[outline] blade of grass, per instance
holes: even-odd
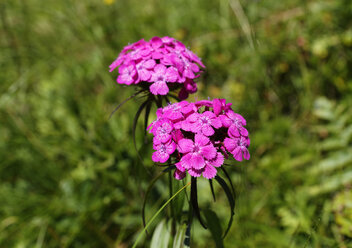
[[[111,118],[114,113],[128,101],[135,97],[142,92],[144,91],[142,90],[139,91],[135,93],[129,97],[127,98],[116,107],[111,113],[109,117],[109,119]]]
[[[179,190],[167,201],[165,203],[154,215],[149,221],[142,231],[138,236],[135,242],[132,247],[133,248],[135,248],[142,237],[143,232],[144,233],[154,220],[168,204],[181,192],[188,187],[191,183],[190,182],[187,184]]]

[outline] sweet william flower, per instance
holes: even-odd
[[[224,143],[225,147],[234,157],[237,161],[242,161],[244,157],[247,160],[249,160],[250,156],[249,152],[247,148],[249,145],[249,139],[245,137],[241,137],[239,138],[225,138]]]
[[[201,114],[197,113],[192,114],[188,117],[182,128],[187,131],[191,131],[195,133],[201,133],[206,136],[210,136],[214,134],[215,133],[214,128],[220,128],[222,125],[221,121],[216,116],[213,112],[207,111],[206,111]]]
[[[196,134],[194,142],[190,139],[184,139],[180,140],[178,144],[178,148],[179,152],[186,154],[182,157],[181,161],[181,166],[187,169],[194,169],[198,170],[204,168],[206,159],[210,160],[216,157],[216,150],[214,146],[210,142],[209,138],[201,134]]]
[[[171,153],[172,154],[175,150],[176,148],[176,144],[172,141],[167,142],[169,143],[161,143],[153,146],[154,150],[156,150],[152,155],[152,160],[155,162],[165,163],[169,158]]]
[[[204,68],[204,65],[198,57],[180,42],[170,37],[154,37],[149,41],[141,40],[135,43],[126,46],[121,52],[116,59],[110,66],[110,72],[119,67],[119,74],[117,80],[118,84],[123,84],[130,85],[135,84],[154,95],[167,95],[170,90],[183,89],[179,94],[183,99],[197,90],[196,84],[194,80],[199,77],[201,72],[200,67]]]
[[[152,73],[151,82],[153,82],[151,86],[150,87],[150,91],[155,95],[166,95],[169,91],[169,89],[167,85],[167,82],[174,82],[178,79],[178,74],[177,70],[173,67],[166,68],[164,65],[160,64],[157,64],[154,69],[154,73]]]
[[[127,65],[122,65],[119,69],[120,74],[117,79],[117,82],[120,84],[124,84],[129,85],[133,84],[137,76],[135,67],[134,63],[131,63]]]
[[[240,161],[250,158],[248,150],[249,142],[248,133],[240,130],[246,123],[243,117],[233,112],[230,103],[226,103],[226,99],[215,99],[213,100],[204,100],[191,103],[184,101],[166,106],[157,110],[157,120],[153,121],[149,128],[151,133],[154,135],[153,141],[156,152],[153,155],[153,161],[163,161],[172,157],[175,162],[176,169],[174,173],[174,177],[179,180],[183,178],[188,174],[193,177],[198,177],[202,176],[207,179],[211,179],[215,177],[217,173],[217,168],[223,166],[224,160],[231,156]],[[238,130],[238,136],[234,137],[229,130],[235,126]],[[164,152],[170,142],[174,142],[176,146],[175,151],[172,146],[168,152]],[[160,148],[162,143],[164,147]]]

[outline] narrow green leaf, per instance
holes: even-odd
[[[221,167],[221,168],[223,171],[226,177],[230,184],[233,196],[234,196],[234,199],[236,199],[236,193],[231,179],[224,166]],[[235,202],[234,203],[235,205]]]
[[[163,172],[161,173],[153,179],[149,185],[145,194],[145,195],[142,208],[142,218],[143,226],[146,227],[145,218],[145,209],[147,200],[150,192],[152,188],[158,179],[162,178],[160,177],[165,173]],[[146,229],[146,233],[148,234],[147,231]]]
[[[184,224],[182,225],[180,225],[178,229],[174,238],[173,247],[174,248],[184,248],[184,238],[185,240],[187,226]]]
[[[147,141],[147,131],[149,116],[151,110],[152,102],[151,100],[150,100],[147,105],[146,108],[145,113],[144,128],[144,142],[146,145]]]
[[[188,187],[191,183],[190,182],[185,185],[185,186],[180,189],[167,201],[165,203],[153,216],[146,225],[142,231],[138,236],[135,242],[132,247],[133,248],[135,248],[142,237],[142,235],[147,229],[154,220],[163,210],[178,194]]]
[[[147,173],[151,174],[144,164],[143,159],[140,154],[137,148],[136,139],[136,129],[138,120],[140,115],[143,110],[147,105],[149,101],[149,99],[146,100],[146,101],[142,103],[142,104],[137,111],[135,116],[134,119],[132,129],[132,134],[134,147],[137,153],[137,155],[141,162],[143,167],[144,167],[147,172]]]
[[[230,219],[226,230],[223,236],[224,239],[229,231],[233,221],[234,210],[235,204],[234,198],[232,193],[229,187],[225,181],[218,175],[217,174],[215,178],[216,180],[224,190],[226,195],[228,199],[228,201],[230,205]]]
[[[191,201],[194,213],[197,217],[200,223],[203,227],[203,228],[207,229],[207,227],[202,220],[200,213],[200,210],[198,205],[197,192],[197,178],[195,177],[191,177]]]
[[[109,117],[109,119],[111,118],[114,113],[128,101],[132,99],[145,90],[141,90],[139,91],[138,91],[129,97],[127,98],[116,107],[111,113]]]
[[[210,179],[209,182],[210,187],[214,202],[216,201],[215,194],[213,186],[212,179]]]
[[[204,213],[207,223],[207,225],[215,243],[217,248],[224,248],[223,240],[222,235],[222,230],[220,222],[218,217],[214,211],[208,209],[204,211]]]
[[[152,240],[150,246],[150,247],[157,248],[163,248],[168,247],[168,244],[170,239],[171,227],[170,222],[165,223],[167,222],[164,220],[162,220],[157,226],[153,234]]]

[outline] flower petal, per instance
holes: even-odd
[[[207,136],[212,136],[215,132],[213,128],[209,125],[203,125],[202,128],[202,133]]]
[[[212,166],[208,164],[207,164],[204,169],[203,174],[202,174],[204,178],[209,179],[211,179],[215,177],[217,173],[216,167],[215,169],[213,166]]]
[[[150,86],[150,90],[152,94],[157,95],[166,95],[169,91],[169,89],[166,83],[162,81],[159,81],[154,83]]]
[[[181,139],[180,141],[179,139],[178,145],[178,149],[180,153],[188,153],[192,151],[194,144],[192,140],[188,139]]]
[[[205,158],[210,160],[216,157],[216,148],[211,144],[212,145],[208,145],[201,148],[201,153]]]
[[[191,159],[190,157],[191,168],[197,169],[197,170],[201,169],[205,166],[205,162],[203,157],[200,155],[196,154],[192,154]]]
[[[188,170],[188,172],[191,176],[196,177],[200,177],[203,170],[197,170],[192,168]]]
[[[186,175],[186,172],[182,172],[182,171],[176,169],[174,173],[174,178],[178,180],[182,180]]]
[[[231,154],[235,148],[238,147],[238,143],[237,140],[229,138],[225,138],[224,143],[224,145],[228,152],[229,151]]]
[[[211,140],[207,137],[201,134],[196,134],[195,137],[195,144],[199,146],[206,146],[210,141]]]
[[[222,153],[218,152],[215,159],[214,159],[208,162],[215,167],[221,167],[223,165],[224,161],[224,157]]]

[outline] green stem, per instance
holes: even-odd
[[[175,193],[154,215],[150,220],[142,231],[138,236],[137,239],[133,245],[132,248],[135,248],[142,237],[142,235],[154,220],[167,205],[182,191],[190,185],[191,184],[190,182],[187,184]]]
[[[171,224],[172,229],[171,227],[172,238],[175,234],[175,215],[173,205],[171,201],[170,206],[170,211],[172,226]],[[169,181],[169,196],[172,197],[173,193],[173,187],[172,182],[173,184],[172,179],[173,181],[172,177],[171,172],[170,170],[168,174],[169,178],[168,177]]]

